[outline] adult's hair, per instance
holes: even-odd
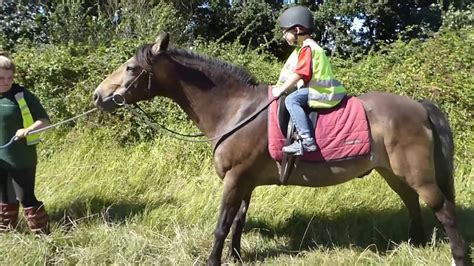
[[[0,51],[0,69],[11,70],[14,72],[15,72],[15,65],[10,58],[8,53],[3,51]]]
[[[286,29],[292,28],[298,26],[300,26],[306,29],[306,33],[311,33],[314,29],[314,22],[313,15],[309,9],[303,6],[296,6],[289,8],[282,13],[279,18],[279,23],[281,28]]]

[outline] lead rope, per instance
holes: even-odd
[[[126,103],[122,103],[123,106],[130,110],[132,114],[145,122],[148,126],[157,131],[161,128],[169,135],[174,138],[185,141],[192,142],[210,142],[215,140],[219,140],[224,137],[226,137],[242,127],[251,121],[270,105],[274,101],[278,98],[275,98],[268,101],[265,105],[258,109],[253,113],[237,124],[229,130],[223,133],[210,138],[202,139],[190,139],[193,137],[201,137],[205,134],[193,134],[189,135],[180,133],[167,128],[164,126],[158,123],[153,119],[135,103],[133,107]],[[141,111],[142,114],[135,110],[135,108]],[[217,147],[217,143],[216,146],[214,149]]]
[[[47,126],[40,129],[35,130],[28,132],[27,136],[28,135],[29,135],[42,132],[52,128],[54,128],[71,121],[75,120],[79,118],[87,115],[97,110],[97,108],[94,108],[81,114],[65,120],[52,125]],[[14,136],[13,136],[8,143],[4,144],[5,145],[0,146],[0,149],[6,148],[18,140],[18,137]]]
[[[170,136],[176,139],[191,142],[207,142],[216,139],[221,136],[217,136],[213,138],[207,139],[190,139],[196,137],[201,137],[205,134],[191,134],[189,135],[180,133],[167,128],[153,119],[136,104],[132,106],[128,104],[124,104],[123,106],[128,109],[129,109],[131,113],[150,127],[154,130],[158,131],[162,129]],[[140,110],[139,113],[136,109]]]

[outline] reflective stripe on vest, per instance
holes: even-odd
[[[346,96],[346,90],[338,80],[334,79],[330,63],[322,48],[310,39],[304,41],[303,46],[296,49],[295,49],[286,62],[284,67],[280,73],[280,77],[277,86],[282,84],[295,70],[298,60],[298,55],[302,47],[308,46],[309,46],[312,52],[312,68],[313,75],[308,85],[309,92],[308,101],[308,106],[312,108],[330,108],[335,106]],[[298,88],[303,87],[302,80],[300,80],[297,85]]]
[[[26,102],[24,98],[24,94],[23,92],[19,92],[15,94],[15,98],[20,108],[23,121],[23,128],[26,128],[30,126],[34,123],[34,119],[33,118]],[[27,145],[34,145],[38,143],[40,141],[38,133],[34,134],[31,134],[26,136]]]

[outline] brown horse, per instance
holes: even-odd
[[[94,92],[94,103],[103,110],[111,111],[118,107],[117,102],[133,103],[157,96],[169,97],[183,109],[197,126],[211,141],[214,150],[215,170],[224,183],[221,206],[212,251],[209,258],[209,264],[220,264],[224,242],[233,224],[230,254],[233,258],[239,258],[241,237],[252,193],[256,186],[279,184],[278,163],[271,159],[267,145],[267,110],[258,113],[267,102],[267,85],[257,85],[254,78],[243,69],[231,64],[179,49],[168,48],[169,36],[163,32],[154,44],[141,46],[135,57],[128,60],[103,81]],[[428,101],[417,102],[407,97],[378,92],[369,92],[358,97],[363,103],[370,126],[372,151],[370,155],[349,160],[318,163],[298,162],[288,181],[288,185],[319,187],[339,184],[365,175],[375,168],[401,198],[410,213],[410,239],[415,244],[426,244],[419,202],[419,197],[431,208],[442,225],[450,241],[453,259],[456,265],[472,265],[467,246],[458,228],[455,210],[453,167],[453,141],[451,129],[445,116],[435,105]],[[238,129],[232,130],[238,124]],[[253,119],[248,121],[250,115]]]

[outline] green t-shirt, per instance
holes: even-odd
[[[0,145],[6,144],[15,134],[17,130],[23,128],[23,121],[19,107],[14,95],[18,92],[22,90],[24,91],[24,98],[35,122],[40,119],[49,119],[45,110],[36,96],[28,90],[14,83],[12,87],[7,93],[0,93]],[[36,145],[27,146],[25,137],[14,142],[9,146],[0,150],[0,168],[16,168],[18,169],[31,167],[37,165],[37,160]]]

